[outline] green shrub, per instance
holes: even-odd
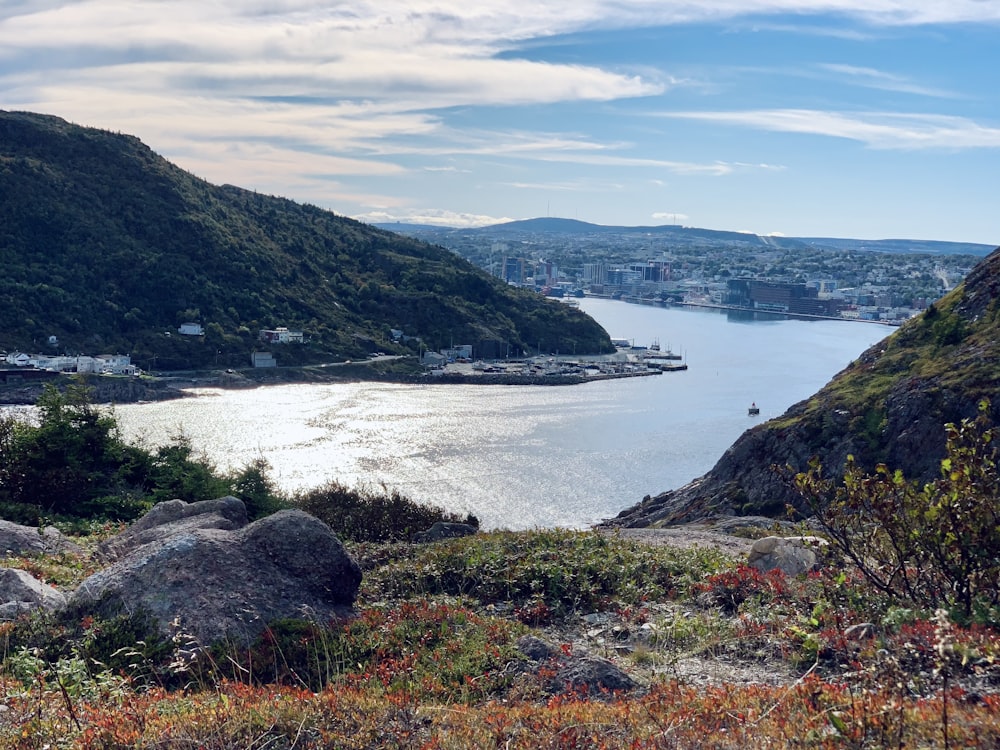
[[[365,609],[348,621],[326,625],[298,620],[283,620],[272,623],[248,649],[220,643],[210,654],[201,654],[187,670],[195,681],[212,685],[221,677],[240,682],[293,685],[317,692],[336,680],[396,692],[409,693],[436,700],[482,700],[503,690],[512,679],[505,667],[519,659],[514,640],[524,631],[520,625],[500,618],[485,617],[460,606],[423,601],[400,603],[391,607]]]
[[[336,481],[330,481],[322,486],[296,495],[291,503],[328,524],[336,533],[349,540],[359,542],[372,542],[407,541],[416,533],[426,530],[436,522],[462,522],[478,527],[479,522],[473,515],[462,516],[448,512],[436,506],[417,503],[395,490],[389,491],[383,488],[380,492],[369,487],[350,488]]]
[[[41,664],[52,665],[69,660],[78,660],[93,676],[102,671],[125,675],[141,684],[153,684],[158,681],[158,673],[167,667],[173,646],[158,633],[152,619],[144,612],[123,613],[109,618],[94,617],[81,611],[66,611],[54,614],[36,611],[17,619],[4,630],[0,644],[2,654],[31,653]]]
[[[706,573],[716,572],[726,561],[720,553],[706,549],[687,551],[649,545],[599,533],[556,530],[540,530],[529,532],[493,532],[413,548],[409,557],[396,560],[366,574],[361,594],[375,599],[415,597],[440,594],[471,597],[485,603],[510,602],[528,614],[550,610],[556,615],[572,610],[593,611],[613,602],[635,605],[686,590]]]
[[[850,456],[841,485],[821,477],[821,466],[814,460],[809,471],[797,476],[797,487],[811,506],[831,541],[875,587],[889,596],[895,603],[925,609],[944,607],[960,620],[1000,621],[1000,556],[1000,479],[995,429],[989,416],[989,401],[982,401],[978,418],[946,425],[946,456],[941,462],[941,478],[922,486],[906,480],[902,473],[880,464],[872,475],[861,471]]]
[[[258,457],[230,477],[230,492],[244,502],[248,516],[251,521],[264,517],[288,506],[288,502],[277,488],[270,474],[271,465],[264,457]]]

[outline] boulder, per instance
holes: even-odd
[[[50,526],[44,528],[24,526],[4,520],[0,520],[0,555],[49,554],[61,552],[78,553],[82,552],[81,548],[63,535],[55,528]]]
[[[828,543],[826,540],[812,536],[785,537],[769,536],[755,541],[748,555],[748,565],[762,572],[778,569],[791,577],[815,570],[819,566],[821,553]]]
[[[593,656],[584,651],[556,646],[534,635],[525,635],[518,639],[517,648],[532,663],[523,667],[537,676],[545,675],[545,689],[552,694],[581,693],[592,696],[631,691],[640,686],[636,681],[614,663],[606,659]]]
[[[0,621],[12,620],[20,613],[36,609],[44,609],[50,611],[62,608],[66,602],[64,595],[57,590],[38,580],[23,570],[11,568],[0,568]]]
[[[431,528],[423,532],[418,533],[414,535],[413,541],[417,543],[429,543],[448,539],[474,535],[477,531],[476,527],[465,523],[443,522],[434,522]]]
[[[194,644],[206,646],[226,638],[247,645],[274,620],[293,618],[323,623],[350,614],[361,580],[361,569],[326,524],[301,510],[284,510],[236,530],[204,528],[183,531],[137,547],[105,569],[87,578],[70,597],[69,607],[109,617],[123,612],[146,612],[165,636],[182,636]]]
[[[181,533],[198,529],[210,529],[233,530],[245,527],[249,521],[244,503],[236,497],[227,496],[211,500],[189,503],[177,499],[159,503],[125,530],[101,544],[98,550],[100,556],[106,560],[114,560],[145,544]]]
[[[558,670],[552,681],[553,692],[577,692],[589,695],[599,695],[603,693],[617,693],[630,691],[638,687],[638,683],[621,669],[609,660],[590,656],[572,659]]]

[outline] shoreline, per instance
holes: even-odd
[[[157,402],[192,397],[187,391],[194,388],[248,389],[272,385],[365,382],[379,382],[438,385],[572,386],[592,382],[662,375],[664,370],[652,369],[624,372],[605,372],[593,374],[544,374],[484,373],[461,370],[444,371],[439,374],[371,369],[379,360],[345,364],[315,365],[238,370],[201,370],[134,377],[130,376],[59,374],[35,381],[0,385],[0,406],[30,406],[35,405],[47,386],[53,385],[63,392],[69,385],[82,383],[91,389],[91,402],[100,404]]]

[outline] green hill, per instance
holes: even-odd
[[[885,340],[872,346],[815,395],[791,407],[784,415],[745,432],[708,473],[683,487],[648,498],[610,522],[617,525],[644,526],[686,522],[716,514],[783,514],[786,504],[804,505],[778,467],[790,466],[803,472],[814,455],[819,458],[827,475],[839,477],[850,454],[862,469],[872,470],[878,462],[902,471],[908,479],[927,481],[938,478],[945,451],[944,424],[975,417],[982,398],[991,399],[993,420],[1000,423],[1000,248],[981,261],[959,286]]]
[[[585,314],[529,292],[508,287],[445,249],[371,227],[321,209],[227,185],[213,186],[166,161],[132,136],[76,126],[58,118],[29,113],[0,111],[0,326],[0,349],[38,351],[55,335],[60,353],[128,352],[139,366],[171,369],[195,366],[245,364],[261,330],[283,326],[304,332],[307,344],[277,346],[279,364],[296,364],[381,351],[408,351],[391,340],[390,329],[398,329],[432,347],[472,343],[484,357],[493,351],[545,349],[596,353],[614,350],[606,332]],[[203,325],[204,336],[178,336],[177,326],[188,321]]]

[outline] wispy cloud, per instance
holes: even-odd
[[[716,176],[783,169],[768,162],[782,157],[739,153],[731,162],[674,141],[650,151],[624,141],[620,133],[636,133],[634,123],[605,131],[582,117],[563,127],[547,119],[558,107],[597,110],[608,103],[687,96],[685,110],[669,116],[763,130],[847,138],[881,149],[995,148],[998,129],[965,117],[780,108],[735,112],[709,112],[690,97],[717,95],[716,81],[689,73],[712,70],[704,60],[674,71],[670,60],[628,62],[527,54],[530,47],[579,34],[694,24],[782,30],[790,36],[820,34],[854,40],[881,38],[922,25],[1000,25],[1000,1],[988,0],[573,0],[518,4],[505,0],[170,0],[15,0],[0,4],[0,101],[3,107],[49,112],[79,123],[137,134],[157,151],[203,177],[328,204],[340,201],[375,211],[410,206],[418,198],[396,195],[391,180],[451,169],[449,159],[490,157],[492,164],[573,164],[607,170],[643,169],[636,182],[665,176]],[[948,90],[904,74],[828,59],[826,64],[806,61],[812,72],[867,88],[947,98]],[[511,170],[496,182],[545,183],[545,177]],[[594,178],[593,190],[626,177]],[[450,218],[471,223],[481,214],[471,211]],[[506,113],[495,126],[483,113]]]
[[[464,228],[485,226],[503,223],[515,220],[510,217],[497,217],[488,215],[457,212],[444,210],[414,209],[409,209],[398,211],[370,211],[355,217],[360,220],[370,224],[400,222],[428,225],[440,225]]]
[[[535,182],[515,182],[503,183],[507,186],[518,189],[536,190],[558,192],[613,192],[622,190],[625,186],[620,183],[604,183],[589,180],[585,181],[557,181]]]
[[[873,148],[914,150],[923,149],[941,149],[950,150],[1000,147],[1000,128],[981,125],[963,117],[927,114],[884,113],[876,112],[848,113],[801,109],[775,109],[767,110],[663,113],[665,117],[698,120],[771,131],[819,135],[860,141]]]
[[[689,219],[690,217],[683,213],[675,212],[667,212],[662,211],[658,212],[654,212],[651,216],[654,220],[665,220],[671,223],[681,223]]]
[[[954,92],[917,83],[904,76],[881,70],[845,64],[828,63],[819,65],[821,69],[836,75],[847,82],[880,90],[901,92],[931,97],[946,98],[957,98],[958,95]]]

